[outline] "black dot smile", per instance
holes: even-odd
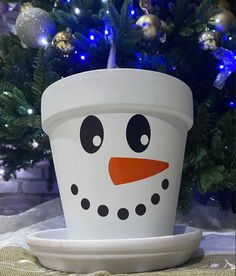
[[[72,184],[71,187],[71,191],[73,195],[77,195],[78,193],[78,188],[76,184]]]
[[[88,210],[90,207],[90,201],[88,199],[84,198],[81,200],[81,206],[84,210]]]
[[[97,210],[99,215],[102,217],[106,217],[108,215],[109,211],[108,207],[105,205],[101,205],[97,208],[99,209]]]
[[[117,212],[117,217],[121,220],[127,220],[129,217],[129,210],[126,208],[119,208]],[[109,214],[109,207],[103,204],[97,207],[97,212],[100,217],[107,217]],[[144,216],[147,210],[146,206],[142,203],[139,204],[135,206],[135,212],[137,216]],[[160,196],[158,193],[154,193],[150,198],[150,202],[154,205],[158,205],[160,201]],[[81,205],[82,209],[87,210],[91,209],[90,208],[90,201],[86,198],[82,198],[81,201]],[[165,178],[162,182],[161,186],[164,191],[168,189],[169,187],[169,180]],[[76,184],[72,184],[71,187],[71,192],[73,195],[77,195],[79,191],[78,187]]]

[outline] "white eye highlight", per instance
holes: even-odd
[[[142,135],[140,139],[140,140],[142,144],[143,145],[147,145],[149,142],[149,137],[146,135]]]
[[[99,146],[101,145],[102,140],[100,136],[97,135],[93,137],[93,142],[94,146],[98,147]]]

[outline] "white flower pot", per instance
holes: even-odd
[[[192,95],[190,89],[181,81],[173,77],[160,73],[150,71],[131,69],[111,69],[92,71],[74,75],[56,82],[46,89],[42,98],[42,123],[44,131],[49,135],[69,238],[74,239],[107,239],[149,237],[167,235],[172,234],[176,211],[187,133],[193,123],[192,106]]]

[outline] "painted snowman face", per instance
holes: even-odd
[[[162,193],[168,193],[169,183],[168,170],[170,161],[166,159],[174,149],[165,146],[174,134],[174,128],[170,126],[165,126],[167,133],[162,133],[162,128],[165,122],[156,118],[140,114],[130,114],[122,113],[120,114],[111,114],[91,115],[71,121],[68,131],[74,133],[72,144],[73,152],[71,155],[76,156],[71,166],[77,167],[76,173],[76,177],[70,187],[70,192],[73,197],[79,204],[80,211],[94,214],[94,210],[97,217],[103,218],[114,217],[119,220],[127,220],[134,216],[137,218],[143,217],[148,213],[148,209],[157,208],[161,200]],[[164,194],[162,199],[165,200]]]

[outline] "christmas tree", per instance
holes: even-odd
[[[43,1],[24,1],[12,2],[0,1],[0,15],[10,34],[0,37],[0,55],[1,59],[0,84],[0,149],[1,171],[5,180],[9,180],[17,170],[31,167],[41,160],[49,160],[52,176],[53,174],[53,162],[48,138],[42,130],[40,108],[42,93],[49,85],[61,78],[80,72],[110,67],[133,68],[152,70],[166,73],[181,79],[189,85],[193,93],[194,101],[195,123],[188,137],[179,203],[179,207],[184,211],[188,207],[194,188],[202,193],[213,192],[226,188],[236,191],[236,156],[234,139],[235,123],[234,72],[236,68],[236,28],[233,1],[220,0],[142,0],[138,1],[124,0],[67,0]],[[20,11],[15,24],[9,24],[8,19],[12,13]]]

